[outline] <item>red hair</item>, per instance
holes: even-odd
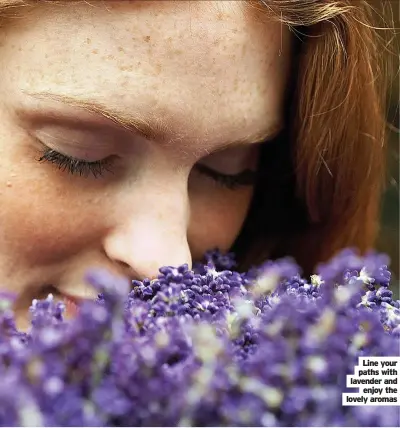
[[[292,75],[296,76],[288,89],[286,120],[287,128],[275,143],[275,147],[265,147],[261,167],[261,177],[247,221],[234,247],[243,269],[268,257],[293,256],[308,274],[318,262],[324,261],[344,247],[354,247],[363,252],[374,246],[378,228],[381,196],[384,183],[386,127],[385,111],[386,75],[383,40],[374,27],[375,10],[365,1],[265,0],[261,2],[250,2],[259,10],[264,9],[269,18],[279,20],[292,30],[296,51]]]

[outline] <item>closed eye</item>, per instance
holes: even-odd
[[[112,159],[108,158],[96,161],[86,161],[65,155],[47,147],[40,151],[40,157],[36,160],[39,162],[48,162],[56,165],[59,170],[66,171],[72,175],[78,175],[86,177],[91,173],[95,178],[102,177],[106,171],[112,173]]]
[[[103,176],[105,172],[113,173],[112,168],[112,159],[108,158],[96,161],[85,161],[80,159],[65,155],[47,147],[40,152],[40,157],[36,160],[39,162],[48,162],[56,165],[59,170],[66,171],[72,175],[77,175],[87,177],[91,174],[95,178],[99,178]],[[256,170],[246,169],[237,174],[231,175],[221,173],[201,164],[196,164],[195,168],[199,173],[210,178],[215,182],[220,185],[231,190],[235,190],[241,187],[249,186],[253,186],[256,182],[258,174]]]
[[[224,174],[218,172],[206,166],[198,163],[195,167],[198,172],[209,177],[219,184],[231,190],[235,190],[238,188],[246,186],[252,186],[256,184],[258,174],[256,170],[246,169],[241,172],[237,174],[232,175]]]

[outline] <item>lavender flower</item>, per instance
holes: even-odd
[[[290,258],[268,263],[245,273],[235,272],[233,254],[222,254],[215,250],[206,253],[206,265],[197,264],[192,271],[186,266],[162,267],[156,280],[133,281],[131,285],[103,270],[90,270],[85,278],[100,294],[97,300],[83,303],[76,318],[67,322],[63,317],[64,306],[50,297],[43,301],[34,301],[30,310],[32,326],[28,333],[17,332],[11,310],[12,296],[0,294],[0,426],[318,426],[398,426],[399,407],[341,407],[341,394],[346,391],[346,374],[353,373],[359,356],[397,356],[400,348],[400,301],[394,301],[389,285],[390,275],[387,257],[373,252],[362,258],[352,250],[346,250],[324,265],[308,280],[301,277],[298,266]]]

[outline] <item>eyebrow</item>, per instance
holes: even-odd
[[[167,143],[183,137],[173,132],[166,122],[161,117],[145,118],[139,114],[122,110],[108,106],[101,102],[81,96],[71,96],[63,95],[47,92],[35,92],[23,91],[24,94],[37,99],[48,101],[55,101],[73,107],[78,107],[98,116],[100,116],[129,131],[146,139],[163,143]],[[265,142],[274,138],[283,130],[282,121],[276,121],[261,132],[251,133],[244,137],[230,141],[222,142],[214,152],[221,151],[226,148],[237,147]]]

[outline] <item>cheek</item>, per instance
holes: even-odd
[[[41,164],[36,164],[34,160],[35,154],[29,153],[18,153],[3,149],[2,163],[0,169],[0,221],[2,232],[0,239],[0,253],[8,255],[26,263],[44,264],[59,261],[78,252],[83,246],[92,241],[98,236],[104,225],[100,224],[101,218],[97,213],[103,211],[79,187],[79,179],[74,182],[65,179],[66,174],[53,170],[52,166]]]
[[[96,216],[90,210],[78,208],[67,194],[57,194],[51,188],[39,185],[32,188],[31,183],[23,183],[19,182],[13,184],[9,191],[2,195],[0,199],[1,205],[7,207],[0,213],[0,221],[5,231],[0,242],[0,246],[7,245],[7,249],[14,249],[19,259],[23,258],[32,259],[39,263],[47,263],[60,260],[79,251],[83,244],[89,242],[94,236],[98,235],[97,226],[93,220]]]
[[[191,214],[190,225],[188,233],[188,239],[192,254],[193,259],[197,260],[201,258],[207,250],[217,247],[223,251],[228,251],[231,247],[239,234],[247,214],[253,195],[253,188],[248,187],[238,191],[223,190],[207,194],[191,200]]]

